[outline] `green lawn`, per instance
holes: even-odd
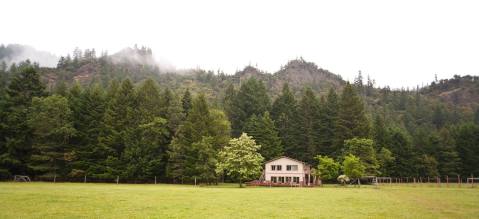
[[[226,185],[206,187],[199,187],[179,185],[135,185],[60,183],[0,183],[0,218],[56,218],[60,217],[77,218],[83,217],[114,218],[148,217],[169,218],[266,218],[270,217],[283,218],[479,218],[479,188],[458,188],[454,186],[437,188],[432,185],[419,187],[405,186],[385,186],[377,188],[364,186],[360,188],[350,187],[345,188],[332,186],[319,188],[282,188],[252,187],[240,189],[235,185]]]

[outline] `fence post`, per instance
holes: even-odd
[[[155,175],[155,184],[157,184],[157,177]]]
[[[471,174],[471,188],[475,187],[474,186],[474,176],[475,175]]]
[[[86,174],[84,177],[84,183],[86,183]]]
[[[458,186],[461,187],[461,180],[460,175],[457,175],[458,182]]]
[[[119,176],[117,176],[116,183],[119,184]]]
[[[195,176],[194,181],[196,187],[197,184],[197,180]]]
[[[446,186],[448,187],[449,180],[448,179],[448,175],[446,175]]]
[[[54,176],[54,183],[56,183],[56,173]]]

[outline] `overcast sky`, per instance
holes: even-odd
[[[289,60],[302,56],[305,60],[315,62],[319,66],[341,75],[346,79],[353,79],[359,70],[375,79],[379,85],[389,85],[393,87],[412,86],[433,81],[435,73],[440,78],[448,78],[455,74],[479,74],[479,1],[440,1],[436,0],[426,1],[359,1],[355,0],[347,1],[252,1],[246,0],[224,1],[152,1],[135,0],[129,1],[97,1],[93,0],[71,1],[4,0],[0,2],[0,16],[1,22],[0,43],[6,44],[13,43],[25,44],[60,55],[70,53],[75,47],[108,50],[110,54],[127,46],[144,45],[151,47],[157,59],[170,62],[178,68],[198,67],[211,70],[221,69],[228,73],[232,73],[250,63],[268,72],[274,72]]]

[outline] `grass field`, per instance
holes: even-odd
[[[479,218],[479,188],[438,187],[430,186],[413,187],[409,185],[405,186],[384,186],[377,188],[364,186],[360,188],[351,187],[289,188],[250,187],[241,189],[232,184],[206,187],[198,187],[182,185],[134,185],[63,183],[0,183],[0,218],[71,218],[90,217],[113,218],[151,217],[160,218],[312,218]]]

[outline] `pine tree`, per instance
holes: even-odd
[[[247,119],[253,115],[262,115],[265,111],[269,111],[270,107],[270,100],[266,92],[266,88],[262,82],[252,77],[242,84],[231,106],[230,119],[232,123],[232,132],[233,136],[238,136],[242,133],[244,124],[247,120]]]
[[[294,97],[289,88],[288,84],[284,84],[283,89],[281,94],[274,102],[271,113],[271,116],[274,121],[276,126],[283,145],[284,151],[287,156],[292,156],[295,151],[298,144],[298,138],[297,140],[298,131],[296,122],[298,114],[297,109],[297,103]]]
[[[326,99],[322,98],[321,101],[320,111],[319,118],[319,126],[320,142],[319,142],[321,150],[320,153],[321,154],[332,157],[333,156],[340,156],[340,148],[334,148],[334,142],[336,133],[338,118],[338,98],[336,92],[331,88],[328,93]]]
[[[134,89],[132,82],[128,79],[123,81],[115,94],[109,92],[108,95],[112,94],[113,96],[108,103],[104,117],[104,124],[105,126],[100,137],[100,147],[103,147],[107,152],[106,166],[107,168],[107,175],[112,176],[119,175],[121,172],[121,156],[122,156],[127,138],[130,134],[137,127],[138,122],[135,118],[135,109],[136,101]],[[111,87],[109,91],[113,91]]]
[[[270,160],[283,154],[283,148],[279,137],[273,121],[270,117],[268,112],[265,112],[260,118],[254,115],[246,122],[244,130],[248,135],[253,137],[257,144],[261,145],[260,153],[266,160]]]
[[[77,117],[73,116],[73,123],[76,130],[76,135],[71,138],[70,143],[74,145],[73,152],[76,156],[72,164],[72,171],[69,175],[81,177],[85,175],[92,175],[104,173],[105,171],[102,161],[103,162],[107,155],[107,151],[98,145],[100,141],[98,141],[103,129],[103,118],[105,111],[105,94],[102,88],[98,83],[89,87],[82,92],[81,99],[81,105],[76,105],[69,103],[73,115],[77,115]],[[69,94],[70,100],[72,100],[72,93]],[[75,111],[79,111],[76,114]]]
[[[443,128],[440,132],[440,143],[437,149],[437,157],[439,174],[442,176],[455,176],[460,174],[460,165],[461,161],[457,152],[455,148],[455,144],[454,140],[451,135],[447,129]]]
[[[165,118],[167,113],[162,113],[161,109],[166,106],[162,106],[162,99],[160,96],[159,88],[155,81],[151,79],[148,79],[142,83],[137,89],[136,95],[137,105],[137,109],[136,107],[137,114],[136,116],[140,123],[142,124],[150,122],[156,117],[161,117]]]
[[[412,176],[417,174],[416,158],[416,156],[412,146],[410,137],[405,130],[398,128],[388,128],[388,138],[386,146],[393,154],[395,158],[393,166],[391,170],[391,176]]]
[[[377,114],[374,118],[373,126],[372,131],[372,135],[374,142],[375,149],[379,152],[380,149],[386,146],[387,136],[386,129],[383,118],[381,115]]]
[[[218,151],[229,140],[230,126],[224,114],[210,109],[204,95],[202,93],[192,100],[192,107],[184,123],[179,128],[168,149],[169,160],[167,170],[168,176],[176,180],[192,180],[194,176],[198,177],[197,166],[202,166],[206,155],[213,155],[216,153],[210,153],[209,142],[213,150]],[[210,173],[201,173],[208,175],[215,174],[213,169],[209,169]],[[202,142],[205,137],[212,137],[206,142]],[[214,159],[213,156],[207,159]],[[195,143],[195,147],[191,146]]]
[[[65,175],[69,172],[65,167],[67,162],[71,161],[73,157],[71,150],[68,146],[68,140],[75,132],[72,121],[72,113],[68,106],[67,98],[56,95],[43,98],[34,97],[32,101],[32,105],[29,110],[28,121],[33,130],[33,136],[34,140],[32,156],[28,166],[33,169],[36,175],[49,175],[51,176],[56,174]]]
[[[10,68],[10,72],[14,73],[13,77],[6,91],[7,97],[4,115],[5,115],[4,126],[5,131],[1,141],[8,150],[4,150],[3,154],[0,154],[0,162],[11,174],[27,174],[28,172],[27,164],[30,158],[32,147],[32,131],[26,119],[28,114],[28,109],[31,105],[31,102],[34,97],[40,97],[45,95],[44,91],[45,87],[40,81],[40,77],[34,68],[31,66],[26,65],[18,68]]]
[[[350,139],[356,137],[366,138],[369,137],[370,131],[370,125],[366,115],[363,103],[360,98],[356,93],[351,85],[348,83],[345,87],[341,96],[339,104],[338,120],[338,124],[335,141],[336,148],[341,148],[344,143],[344,140]]]
[[[190,89],[186,89],[185,93],[184,93],[181,101],[182,105],[183,113],[186,117],[188,114],[188,112],[191,108],[192,103],[191,94],[189,90]]]
[[[319,146],[320,137],[319,134],[319,104],[313,92],[309,87],[304,92],[301,100],[298,105],[298,120],[296,121],[298,126],[298,144],[296,145],[296,149],[293,154],[293,158],[309,162],[313,161],[313,158],[321,152]]]
[[[463,124],[457,128],[454,133],[454,139],[456,143],[456,147],[460,158],[462,162],[462,167],[460,168],[462,171],[462,175],[468,176],[472,174],[478,177],[479,173],[479,147],[476,146],[479,145],[479,126],[472,124]]]
[[[233,119],[234,114],[233,110],[234,104],[233,106],[236,96],[236,91],[233,84],[229,84],[226,90],[225,91],[225,95],[223,99],[223,106],[224,110],[230,121]]]

